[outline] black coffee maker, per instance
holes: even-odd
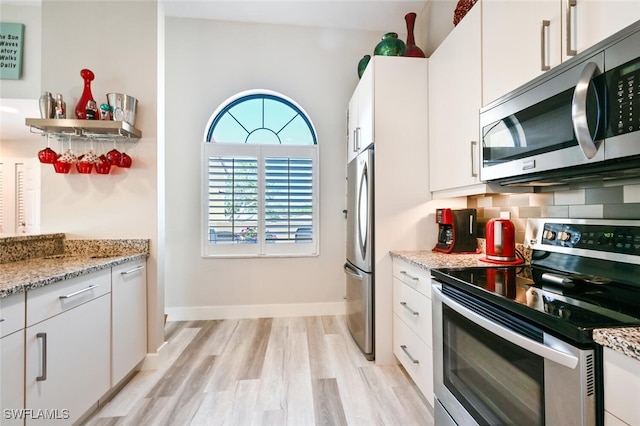
[[[456,209],[444,208],[442,209],[436,209],[436,222],[439,226],[438,237],[438,241],[433,250],[438,252],[447,253],[477,253],[477,214],[475,209]]]

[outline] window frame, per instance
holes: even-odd
[[[201,254],[203,258],[274,257],[311,257],[319,255],[319,219],[320,215],[319,200],[320,189],[319,184],[319,153],[315,130],[306,112],[291,99],[272,91],[257,90],[238,93],[219,106],[210,118],[205,131],[201,154]],[[209,160],[211,156],[242,157],[258,158],[258,233],[257,243],[246,244],[234,243],[211,244],[209,234],[210,230],[209,219]],[[312,210],[311,224],[313,231],[311,241],[296,241],[273,243],[268,243],[265,235],[266,223],[265,207],[266,201],[265,168],[266,158],[307,158],[311,160],[312,198],[311,204]],[[277,98],[297,111],[307,124],[313,139],[313,144],[261,144],[241,142],[236,143],[218,142],[211,140],[214,130],[213,126],[230,107],[239,103],[245,97],[248,101],[262,95],[267,99]]]

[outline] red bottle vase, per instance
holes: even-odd
[[[86,111],[88,102],[91,100],[94,100],[91,90],[91,81],[93,81],[95,77],[94,73],[88,69],[82,69],[80,73],[81,76],[84,80],[84,87],[83,92],[76,106],[75,111],[76,117],[79,119],[86,119],[87,117]]]
[[[415,44],[414,32],[415,21],[417,14],[412,12],[405,15],[405,20],[407,27],[407,39],[404,56],[409,57],[417,57],[424,58],[426,57],[423,51]]]

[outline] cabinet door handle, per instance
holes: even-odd
[[[36,334],[36,339],[42,339],[42,355],[41,360],[42,358],[41,369],[41,375],[36,377],[36,381],[43,381],[47,380],[47,334],[42,332]]]
[[[479,145],[478,144],[478,141],[470,141],[470,147],[471,169],[471,177],[478,177],[478,165],[476,161],[475,160],[476,156],[475,155],[476,150],[475,146]]]
[[[356,152],[358,152],[360,149],[360,139],[361,129],[362,128],[358,127],[356,129],[355,145],[354,147]]]
[[[7,318],[1,317],[0,318],[0,323],[5,321],[6,319]]]
[[[145,268],[145,266],[143,265],[141,265],[128,271],[125,271],[121,272],[121,275],[127,275],[141,270]]]
[[[400,302],[401,305],[406,309],[413,315],[418,316],[419,314],[419,312],[415,311],[408,306],[406,302]]]
[[[541,26],[541,33],[540,37],[541,41],[541,71],[546,71],[550,70],[550,59],[549,55],[550,49],[549,43],[550,37],[549,39],[550,20],[543,20]]]
[[[401,274],[407,277],[412,280],[417,281],[420,279],[411,275],[405,271],[400,271]]]
[[[60,299],[67,299],[78,295],[83,293],[94,289],[98,287],[97,283],[93,285],[90,285],[90,286],[84,289],[71,293],[67,295],[59,296]]]
[[[415,359],[408,351],[406,345],[400,345],[401,348],[405,353],[414,365],[419,363],[419,360]]]
[[[577,54],[577,50],[573,48],[573,39],[572,34],[575,29],[574,29],[572,24],[573,18],[572,10],[577,8],[577,0],[567,0],[566,19],[566,32],[567,30],[566,39],[566,52],[567,56],[574,56]]]

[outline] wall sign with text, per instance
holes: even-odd
[[[24,24],[0,22],[0,79],[14,79],[16,80],[21,78],[24,38]]]

